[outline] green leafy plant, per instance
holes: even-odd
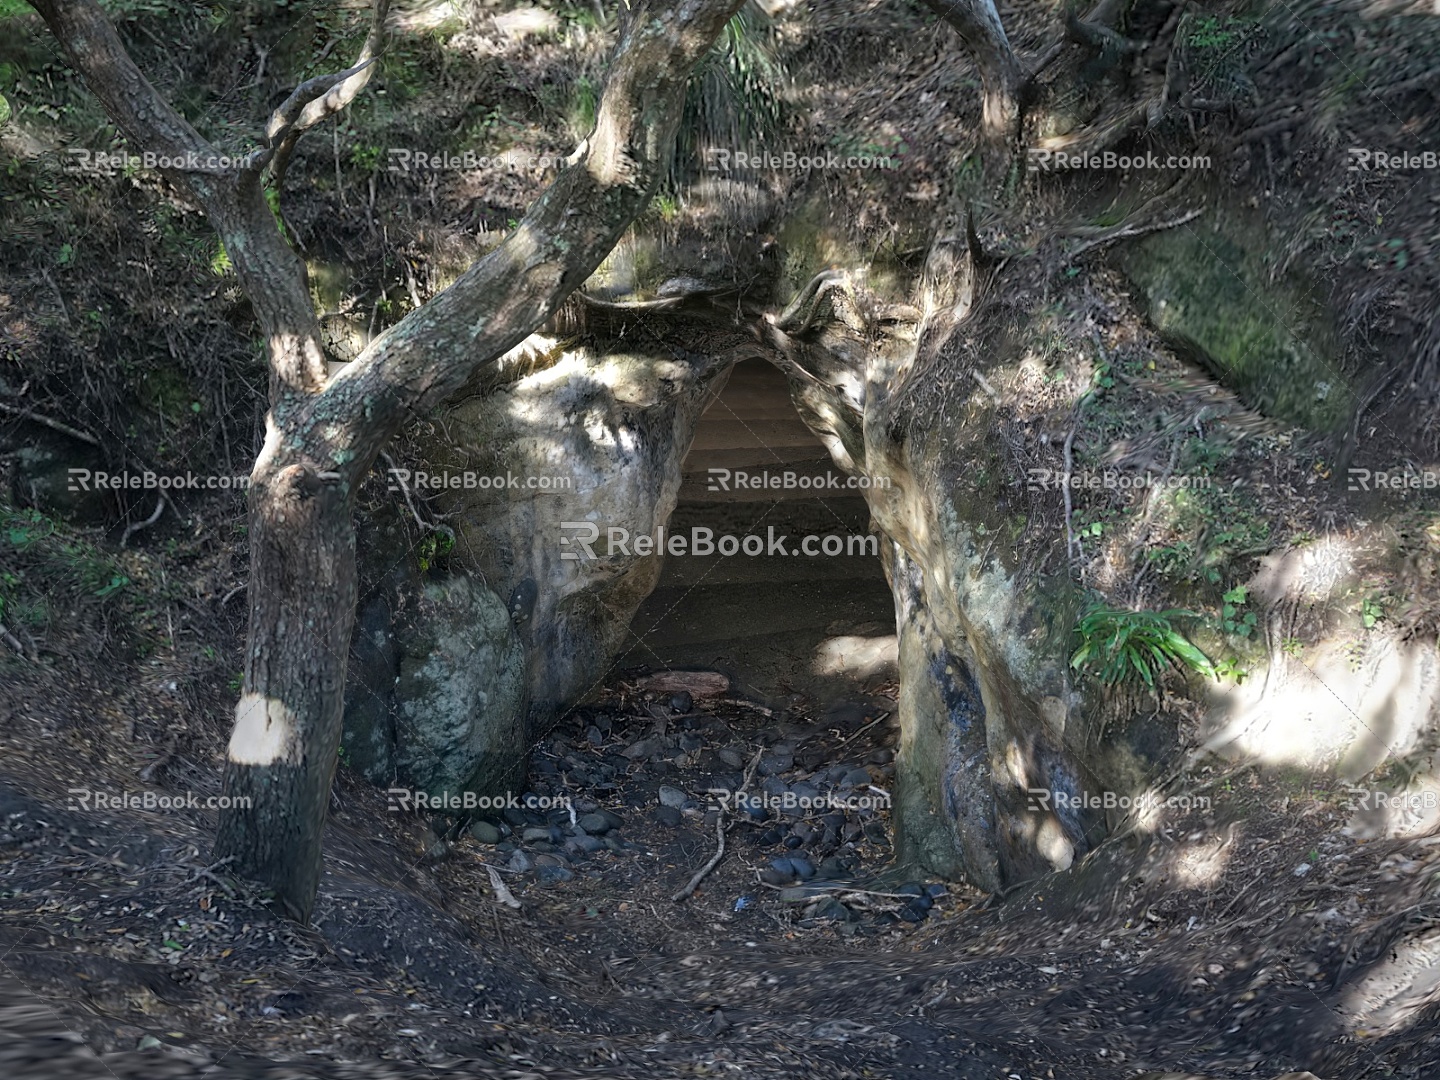
[[[1384,619],[1386,615],[1381,598],[1372,596],[1364,599],[1361,605],[1361,616],[1363,624],[1367,629],[1372,628],[1380,621]]]
[[[1158,612],[1120,610],[1094,605],[1084,612],[1074,629],[1081,642],[1069,661],[1072,669],[1087,669],[1104,684],[1113,685],[1138,678],[1148,687],[1154,688],[1156,675],[1170,664],[1181,670],[1189,669],[1211,678],[1217,677],[1215,668],[1204,654],[1173,626],[1174,620],[1196,617],[1194,612],[1175,609]]]
[[[1223,594],[1222,625],[1227,633],[1244,638],[1250,637],[1254,632],[1257,621],[1256,612],[1243,610],[1248,601],[1248,589],[1244,586],[1237,586]]]
[[[1231,679],[1238,684],[1250,673],[1244,668],[1238,658],[1232,656],[1223,658],[1214,665],[1215,676],[1217,680]]]
[[[110,580],[95,590],[93,595],[101,599],[109,597],[120,591],[131,583],[130,579],[124,575],[116,574],[111,576]]]
[[[417,548],[417,555],[420,568],[422,572],[427,572],[436,561],[446,555],[453,549],[455,541],[454,534],[447,529],[430,533],[420,542]]]

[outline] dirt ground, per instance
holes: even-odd
[[[910,879],[893,865],[884,808],[843,812],[725,816],[725,856],[690,894],[683,887],[717,850],[715,787],[856,793],[825,778],[865,769],[864,792],[884,791],[894,736],[883,694],[813,717],[802,700],[780,713],[721,695],[684,700],[632,673],[537,745],[531,773],[535,794],[568,798],[567,808],[504,825],[513,835],[481,843],[468,821],[387,810],[387,794],[340,776],[327,843],[327,869],[312,927],[281,921],[207,859],[213,814],[72,807],[67,789],[136,790],[135,762],[159,760],[133,719],[146,687],[96,713],[91,689],[12,664],[0,786],[0,1058],[16,1076],[430,1076],[637,1076],[1114,1078],[1155,1070],[1218,1077],[1267,1076],[1304,1067],[1329,1080],[1433,1076],[1440,1054],[1424,1003],[1390,1002],[1407,1020],[1392,1031],[1356,1029],[1357,994],[1374,994],[1375,962],[1398,956],[1428,928],[1440,847],[1430,839],[1362,842],[1346,834],[1343,795],[1252,771],[1185,776],[1186,790],[1212,796],[1211,809],[1119,832],[1070,871],[998,898],[952,886]],[[205,795],[201,742],[177,746],[144,787]],[[575,822],[605,810],[619,819],[590,854],[573,846]],[[809,881],[773,884],[775,859],[802,856],[818,871]],[[518,906],[501,902],[490,880],[492,866]],[[515,872],[517,849],[533,868]]]

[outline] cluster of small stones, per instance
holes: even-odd
[[[878,924],[919,923],[948,894],[945,885],[915,881],[883,887],[872,882],[889,857],[888,788],[894,777],[893,750],[847,745],[837,732],[863,725],[870,717],[858,706],[842,707],[822,724],[767,719],[760,730],[736,731],[744,722],[697,711],[689,694],[681,692],[629,707],[644,714],[623,716],[604,708],[585,709],[539,746],[531,761],[533,783],[543,797],[565,796],[566,805],[546,810],[508,809],[498,820],[472,822],[468,831],[477,842],[493,848],[506,872],[532,877],[541,886],[556,886],[573,879],[577,865],[603,852],[621,856],[641,850],[621,833],[628,820],[633,828],[691,829],[712,836],[720,812],[730,816],[732,844],[744,862],[757,868],[754,890],[733,898],[737,913],[776,900],[797,913],[802,928],[831,922],[850,934],[867,914]],[[846,895],[846,887],[877,898],[862,905]],[[750,798],[742,803],[729,795],[743,788]]]

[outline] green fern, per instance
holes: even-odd
[[[1177,609],[1160,612],[1117,610],[1097,604],[1087,609],[1077,623],[1075,631],[1081,642],[1069,661],[1072,669],[1087,669],[1105,685],[1114,685],[1138,678],[1146,687],[1154,688],[1156,676],[1168,665],[1195,671],[1209,678],[1217,678],[1214,666],[1201,651],[1173,626],[1173,620],[1195,617],[1195,613]]]

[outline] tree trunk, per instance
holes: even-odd
[[[999,144],[1009,144],[1018,136],[1021,117],[1021,92],[1022,72],[993,0],[924,0],[926,6],[954,28],[962,38],[980,74],[982,86],[982,115],[983,133],[988,141]]]
[[[232,799],[250,801],[220,815],[216,855],[231,858],[247,875],[267,884],[292,918],[308,922],[321,871],[321,843],[341,732],[345,667],[354,618],[357,584],[354,535],[348,501],[335,477],[304,460],[272,461],[262,454],[249,490],[251,566],[249,583],[250,619],[243,685],[230,744],[223,792]]]

